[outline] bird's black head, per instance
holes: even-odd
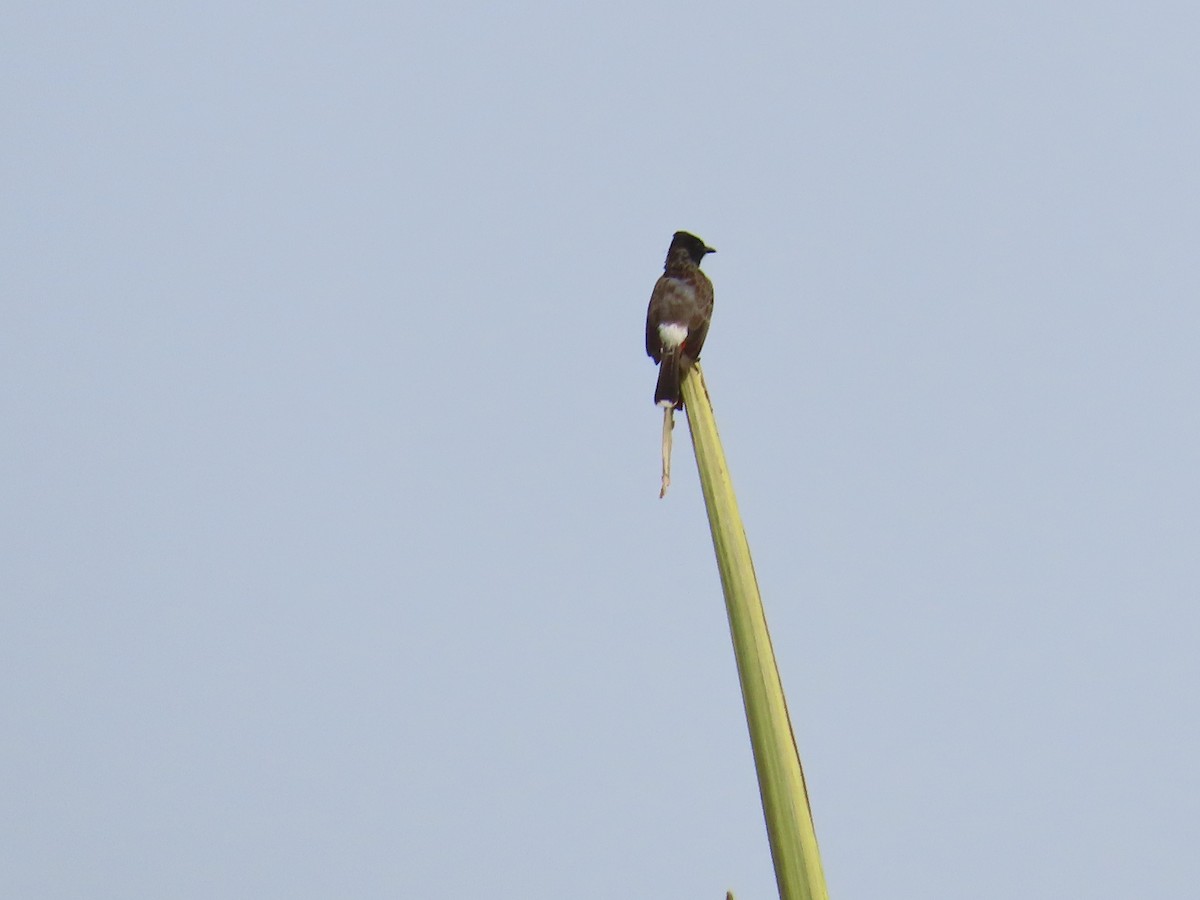
[[[673,236],[668,255],[668,259],[677,250],[681,249],[686,251],[692,262],[696,264],[700,263],[705,254],[717,252],[714,248],[708,247],[701,239],[690,233],[683,231],[677,231]]]

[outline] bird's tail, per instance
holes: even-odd
[[[655,404],[662,406],[670,405],[676,408],[682,408],[680,350],[676,348],[664,352],[661,360],[655,394]]]

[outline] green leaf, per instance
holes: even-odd
[[[827,892],[803,772],[780,679],[749,548],[720,441],[708,392],[699,364],[694,366],[683,383],[683,395],[722,584],[777,882],[782,900],[827,900]]]

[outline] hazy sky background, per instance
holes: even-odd
[[[1,32],[0,503],[1,896],[17,898],[665,898],[762,900],[775,892],[715,563],[685,428],[677,430],[674,488],[657,500],[659,423],[641,329],[671,232],[692,229],[720,251],[704,263],[717,291],[704,365],[748,530],[808,778],[831,895],[836,898],[1194,898],[1199,877],[1200,367],[1200,13],[1194,3],[640,3],[7,3]]]

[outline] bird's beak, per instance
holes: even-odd
[[[710,247],[706,246],[705,248],[705,252],[706,254],[711,253],[713,253],[717,252],[715,248]]]

